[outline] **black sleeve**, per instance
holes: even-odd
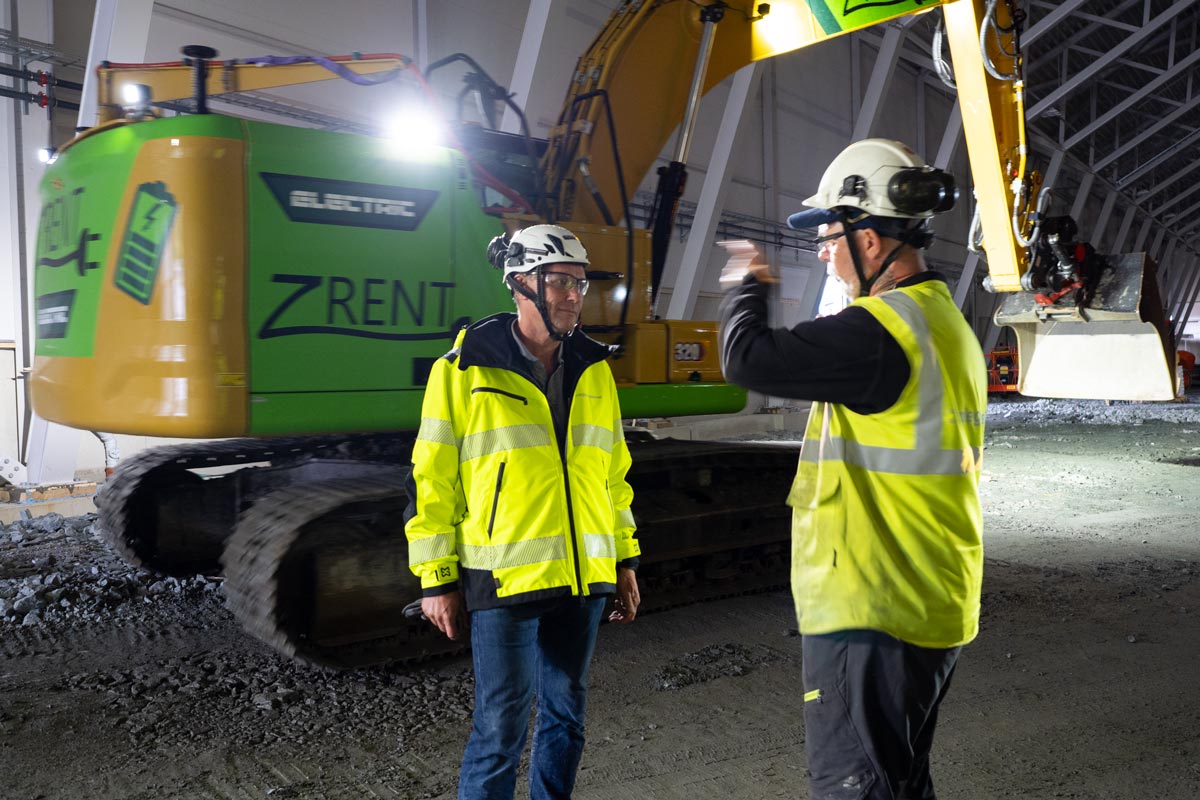
[[[860,414],[878,413],[894,405],[910,377],[910,365],[900,345],[875,317],[861,307],[850,307],[837,314],[801,323],[790,329],[769,327],[767,311],[768,286],[749,277],[743,284],[728,292],[721,305],[720,335],[722,366],[726,380],[742,387],[778,397],[839,403]]]

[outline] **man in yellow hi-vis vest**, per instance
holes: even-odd
[[[793,510],[792,586],[802,640],[806,745],[813,798],[935,798],[928,761],[938,712],[962,647],[978,634],[982,566],[982,522],[978,486],[986,404],[986,372],[980,344],[951,297],[944,277],[927,269],[921,252],[932,242],[928,219],[952,207],[958,194],[950,175],[928,166],[902,143],[870,138],[850,145],[829,165],[807,210],[788,218],[791,228],[817,230],[818,255],[852,300],[842,312],[782,329],[767,326],[768,270],[752,244],[736,245],[722,280],[733,284],[722,306],[722,357],[727,380],[766,394],[814,401],[789,502]]]
[[[423,584],[422,613],[452,640],[464,633],[464,614],[468,612],[476,685],[473,724],[460,772],[459,798],[512,798],[535,688],[539,697],[529,773],[533,798],[569,798],[583,748],[588,669],[606,598],[616,594],[612,622],[632,622],[640,601],[635,573],[640,552],[631,511],[632,490],[625,478],[630,464],[613,376],[606,360],[612,349],[577,330],[587,284],[587,252],[573,233],[556,225],[535,225],[492,241],[488,255],[512,291],[518,313],[502,313],[477,322],[460,333],[453,349],[433,366],[427,385],[409,489],[411,515],[406,524],[410,565]]]

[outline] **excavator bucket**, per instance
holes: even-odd
[[[1081,309],[1068,305],[1039,305],[1033,293],[1019,292],[1006,296],[995,316],[995,323],[1015,329],[1019,354],[1019,393],[1035,397],[1146,401],[1163,401],[1175,398],[1175,354],[1160,298],[1154,264],[1144,253],[1111,256],[1089,306]]]

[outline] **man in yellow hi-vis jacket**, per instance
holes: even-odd
[[[406,525],[411,568],[423,585],[422,613],[452,640],[462,635],[464,614],[469,612],[476,685],[473,725],[460,772],[459,798],[512,798],[535,686],[538,698],[529,787],[533,798],[569,798],[583,748],[587,674],[606,597],[616,594],[612,622],[632,622],[640,601],[635,573],[639,551],[631,509],[632,490],[625,478],[630,463],[613,376],[606,360],[612,348],[587,337],[577,328],[587,284],[587,253],[575,235],[557,225],[536,225],[492,241],[488,255],[512,291],[518,311],[482,319],[459,334],[453,349],[433,366],[427,385],[409,489],[413,512]]]
[[[784,329],[769,328],[767,314],[768,271],[750,244],[735,250],[725,276],[735,282],[722,307],[722,352],[725,375],[731,381],[766,394],[814,401],[797,473],[788,501],[793,510],[792,586],[802,639],[806,743],[812,797],[881,800],[935,798],[928,760],[938,713],[962,647],[978,634],[982,566],[982,522],[978,486],[986,404],[986,372],[979,342],[954,302],[943,277],[927,269],[921,251],[933,241],[926,220],[953,206],[957,193],[950,175],[928,166],[900,142],[870,138],[850,145],[828,166],[816,194],[804,201],[811,209],[788,218],[793,229],[817,229],[817,254],[853,301],[842,312]]]

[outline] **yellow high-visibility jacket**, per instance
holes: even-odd
[[[414,446],[410,498],[416,509],[406,525],[411,570],[420,578],[425,596],[461,589],[471,611],[556,596],[613,593],[618,561],[633,567],[640,552],[630,507],[633,491],[625,479],[631,460],[624,438],[615,383],[606,360],[611,348],[576,332],[562,343],[563,388],[569,410],[565,441],[559,441],[548,402],[510,331],[515,315],[508,312],[484,319],[460,333],[453,350],[434,364],[427,384],[419,433]]]
[[[793,509],[792,585],[801,634],[819,634],[848,629],[876,629],[920,647],[947,648],[970,642],[978,632],[982,568],[982,516],[978,493],[986,403],[986,371],[979,343],[942,282],[931,280],[855,301],[873,315],[898,342],[909,360],[911,375],[896,403],[884,412],[862,415],[834,403],[814,403],[807,427],[800,464],[788,501]]]

